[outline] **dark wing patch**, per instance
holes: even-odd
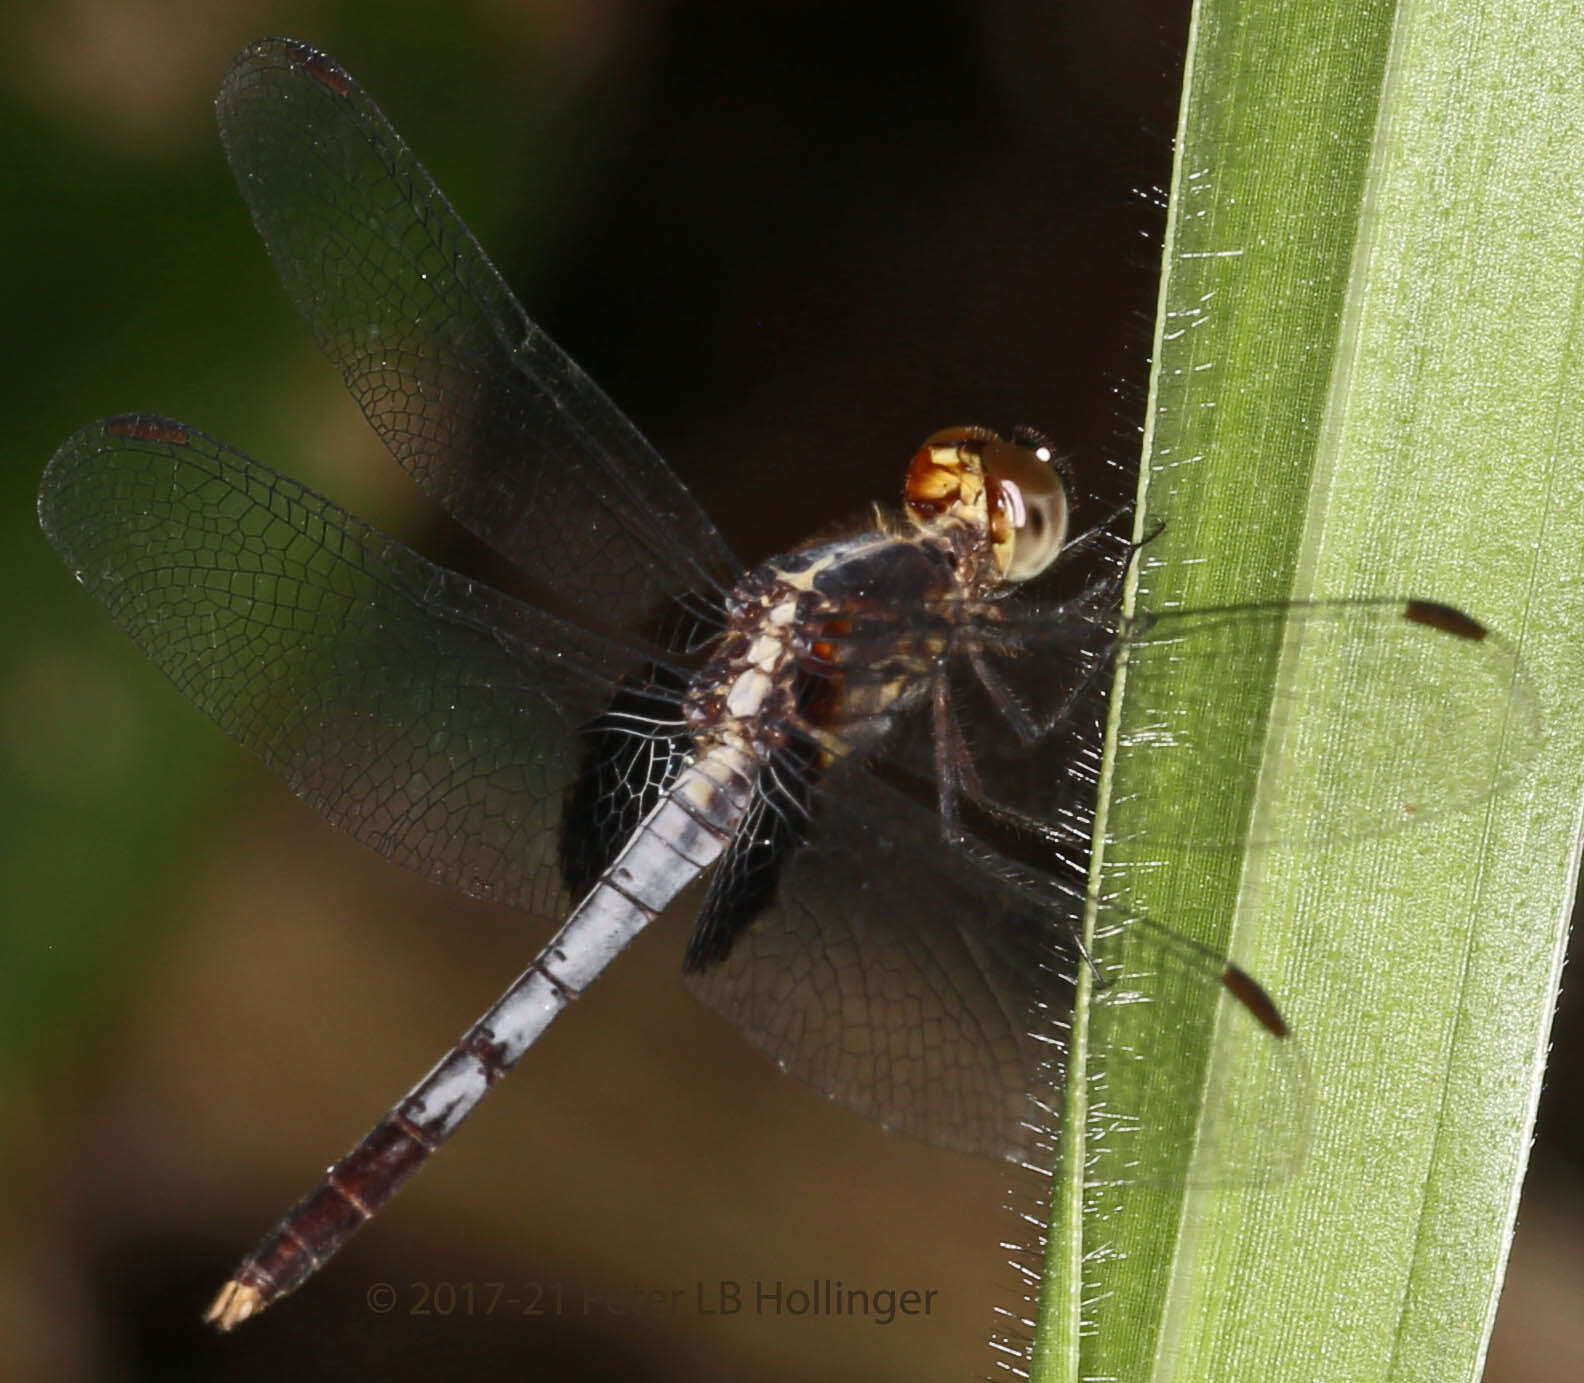
[[[816,755],[807,744],[793,743],[777,753],[760,777],[753,806],[715,871],[684,956],[683,974],[699,974],[724,961],[741,933],[773,903],[784,865],[807,836]]]
[[[561,823],[559,857],[563,879],[572,898],[581,898],[600,878],[686,762],[692,747],[679,704],[686,681],[678,671],[661,665],[652,665],[643,677],[622,686],[605,712],[581,728],[583,751],[578,774],[568,787]]]

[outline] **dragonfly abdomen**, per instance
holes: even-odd
[[[205,1318],[224,1331],[233,1328],[301,1285],[381,1209],[478,1105],[490,1088],[513,1067],[556,1018],[691,881],[721,855],[750,805],[757,766],[747,753],[724,744],[686,767],[558,932],[500,999],[363,1140],[327,1172],[321,1183],[280,1220],[217,1295]]]

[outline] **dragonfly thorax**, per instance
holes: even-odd
[[[726,601],[727,627],[711,659],[694,679],[684,699],[684,715],[700,751],[722,741],[744,745],[765,761],[797,733],[815,742],[825,758],[877,743],[890,727],[895,714],[918,700],[946,646],[948,618],[930,618],[964,595],[958,550],[943,530],[899,534],[876,530],[799,550],[768,562],[738,583]]]

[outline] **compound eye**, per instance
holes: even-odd
[[[995,439],[985,443],[982,457],[990,503],[991,535],[997,569],[1003,581],[1010,583],[1024,582],[1046,571],[1066,543],[1069,520],[1068,498],[1047,445],[1026,446]]]

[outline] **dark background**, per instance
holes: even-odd
[[[91,3],[9,10],[0,20],[7,368],[0,375],[0,555],[8,654],[0,668],[0,1099],[0,1329],[12,1377],[260,1376],[681,1376],[965,1378],[989,1371],[993,1308],[1016,1300],[1003,1252],[1010,1171],[893,1139],[780,1078],[674,982],[683,931],[662,923],[589,995],[392,1210],[301,1295],[224,1342],[197,1326],[198,1310],[257,1235],[421,1073],[524,964],[547,928],[420,883],[326,828],[183,704],[72,583],[33,525],[33,489],[51,450],[79,424],[125,408],[162,410],[229,439],[433,552],[447,552],[447,530],[380,449],[280,292],[222,159],[209,104],[233,52],[261,34],[287,32],[326,48],[370,89],[545,326],[657,443],[750,562],[897,492],[903,462],[926,431],[960,421],[1039,425],[1092,476],[1136,451],[1159,240],[1152,189],[1166,182],[1187,6],[1165,0],[1059,8],[1026,0],[859,10],[809,4],[347,3],[204,6]],[[1489,1378],[1574,1378],[1584,1369],[1579,1020],[1565,1009]],[[583,1295],[758,1278],[936,1290],[935,1314],[883,1328],[864,1322],[583,1311]],[[562,1310],[533,1319],[412,1313],[426,1283],[561,1284]],[[398,1287],[398,1310],[379,1316],[364,1301],[377,1281]]]

